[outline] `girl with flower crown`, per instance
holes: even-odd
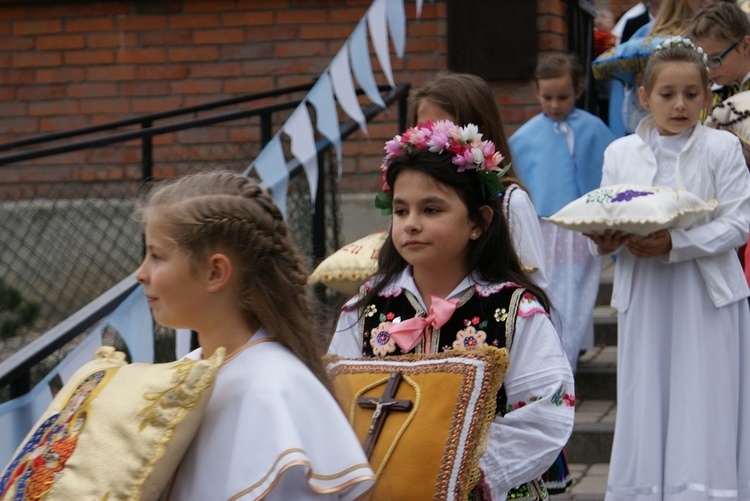
[[[571,370],[547,313],[549,304],[545,293],[527,276],[514,250],[499,199],[502,155],[470,124],[462,128],[448,121],[428,121],[410,129],[386,144],[386,156],[383,164],[384,184],[376,199],[376,207],[392,210],[391,230],[379,255],[378,270],[344,307],[328,352],[346,357],[382,357],[405,354],[430,354],[457,348],[485,345],[509,348],[510,364],[499,398],[498,415],[491,425],[488,448],[480,462],[482,478],[475,488],[474,499],[504,499],[508,496],[529,499],[542,499],[548,497],[543,484],[538,478],[554,461],[572,431],[574,411],[574,388]]]
[[[617,140],[606,150],[601,186],[624,183],[689,190],[703,199],[718,199],[718,207],[699,224],[687,229],[672,228],[641,237],[609,231],[592,237],[591,250],[600,255],[617,253],[612,305],[618,310],[617,413],[606,500],[615,501],[750,499],[750,312],[746,299],[750,294],[734,249],[747,240],[750,223],[750,178],[737,137],[699,124],[699,115],[710,99],[704,54],[688,39],[676,37],[661,43],[649,58],[639,90],[641,105],[652,113],[641,121],[635,134]]]

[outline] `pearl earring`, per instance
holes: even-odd
[[[476,240],[478,237],[477,232],[475,231],[471,233],[471,238],[472,240]]]

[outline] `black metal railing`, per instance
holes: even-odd
[[[142,183],[150,178],[155,165],[166,163],[179,164],[174,158],[159,158],[154,149],[154,138],[178,131],[209,127],[227,122],[260,117],[261,142],[267,143],[273,136],[273,116],[297,107],[300,99],[155,126],[154,121],[212,109],[213,103],[91,127],[26,139],[0,145],[0,150],[10,151],[0,158],[0,169],[27,161],[100,148],[113,148],[126,142],[141,141],[140,175],[126,182],[110,183],[121,187],[114,188],[106,182],[72,182],[72,187],[56,180],[41,191],[34,182],[20,183],[13,200],[0,203],[0,285],[18,290],[26,300],[41,303],[39,318],[7,340],[0,339],[0,402],[24,394],[58,361],[64,357],[68,345],[111,312],[136,285],[131,275],[143,253],[139,225],[131,217],[134,201]],[[313,266],[340,245],[339,203],[336,185],[338,171],[329,141],[324,138],[316,142],[319,162],[319,181],[314,210],[312,210],[307,180],[295,159],[289,163],[290,181],[287,216],[297,244]],[[407,85],[381,88],[386,104],[398,103],[398,129],[405,128]],[[261,148],[257,145],[232,151],[234,168],[243,171]],[[51,146],[46,143],[110,131],[109,135]],[[352,119],[340,124],[342,140],[359,128]],[[363,110],[368,121],[383,111],[378,105],[372,105]],[[219,101],[218,106],[247,102],[248,97]],[[184,169],[172,169],[179,176],[196,162],[189,158]],[[217,163],[203,157],[204,168],[212,168]],[[121,131],[117,129],[138,124],[138,130]],[[291,92],[305,91],[311,86],[297,86]],[[41,147],[16,151],[32,145]],[[225,165],[227,154],[218,162]],[[254,96],[268,97],[270,92]]]

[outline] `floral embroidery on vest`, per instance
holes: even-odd
[[[486,332],[481,330],[477,331],[473,326],[469,325],[466,329],[457,331],[456,341],[453,342],[452,346],[454,349],[467,348],[473,348],[481,345],[485,345],[487,336]]]
[[[395,351],[396,349],[395,341],[388,331],[385,322],[381,322],[378,327],[371,330],[369,342],[373,350],[373,353],[377,356],[385,356]]]

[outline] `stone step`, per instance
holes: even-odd
[[[595,307],[593,312],[595,345],[600,346],[600,345],[613,346],[617,345],[617,311],[609,305],[599,305]]]
[[[580,357],[575,377],[577,399],[591,400],[593,399],[616,400],[617,354],[617,346],[595,346]]]
[[[566,446],[566,451],[569,463],[581,463],[586,464],[609,463],[614,433],[614,424],[616,412],[616,402],[612,400],[593,400],[582,400],[576,403],[576,413],[573,433]]]

